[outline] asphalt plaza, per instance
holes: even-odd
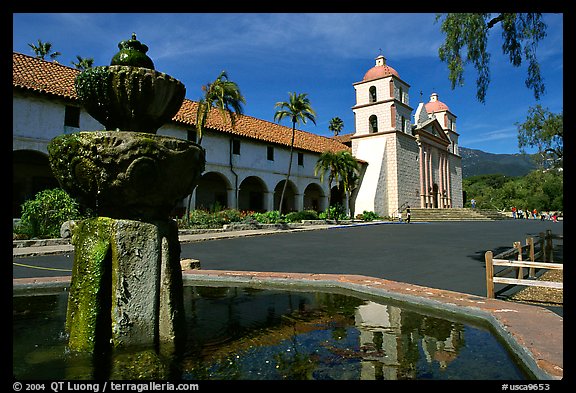
[[[303,231],[279,230],[260,236],[246,236],[241,231],[222,239],[198,236],[192,241],[186,241],[185,237],[181,237],[181,258],[199,259],[201,269],[304,273],[357,274],[482,296],[486,295],[484,252],[491,250],[496,254],[512,247],[515,241],[525,242],[528,237],[537,238],[539,233],[550,229],[555,235],[563,235],[563,222],[532,220],[506,220],[502,221],[415,222],[410,224],[384,223],[370,225],[334,226],[323,229]],[[61,254],[14,258],[13,278],[57,276],[70,275],[74,255],[72,251]],[[562,248],[562,240],[554,240],[555,248]]]

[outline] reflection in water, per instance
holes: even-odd
[[[179,374],[183,379],[241,379],[246,380],[269,379],[470,379],[527,379],[492,333],[484,329],[419,313],[391,305],[339,294],[256,289],[236,287],[185,287],[185,309],[188,327],[188,340],[178,364]],[[18,379],[65,378],[76,365],[64,349],[65,341],[61,335],[64,325],[66,295],[55,296],[14,297],[14,374]],[[48,325],[51,329],[37,329]]]

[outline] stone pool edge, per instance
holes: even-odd
[[[183,270],[183,279],[185,284],[218,283],[226,285],[262,286],[269,285],[285,288],[341,289],[390,299],[483,320],[489,323],[515,354],[539,380],[557,380],[563,378],[563,318],[543,307],[487,298],[468,294],[360,275],[237,271],[205,270]],[[13,279],[13,292],[24,293],[28,290],[43,288],[48,289],[70,285],[70,276]]]

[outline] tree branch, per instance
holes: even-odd
[[[493,27],[493,26],[499,22],[501,22],[504,18],[504,14],[501,14],[496,17],[490,20],[487,24],[487,28],[489,29]]]

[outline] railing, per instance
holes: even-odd
[[[520,242],[514,242],[514,247],[493,257],[493,251],[486,251],[485,255],[486,271],[486,278],[487,298],[495,298],[494,283],[503,284],[544,287],[559,289],[563,289],[563,283],[550,281],[539,280],[535,280],[536,274],[536,269],[563,270],[563,263],[553,263],[553,248],[552,239],[555,238],[561,239],[563,237],[553,235],[549,229],[544,233],[539,233],[539,251],[535,253],[534,239],[530,238],[526,239],[526,245],[522,246]],[[506,268],[495,273],[494,266],[505,266]],[[501,259],[517,254],[517,260]],[[528,268],[528,278],[525,277],[524,268]],[[523,261],[523,256],[525,250],[528,261]],[[514,278],[505,276],[511,273],[514,273]],[[539,258],[544,258],[543,263],[535,260]]]
[[[396,219],[397,217],[398,212],[403,212],[404,208],[408,205],[408,202],[405,202],[401,204],[398,209],[395,210],[392,214],[392,219]]]

